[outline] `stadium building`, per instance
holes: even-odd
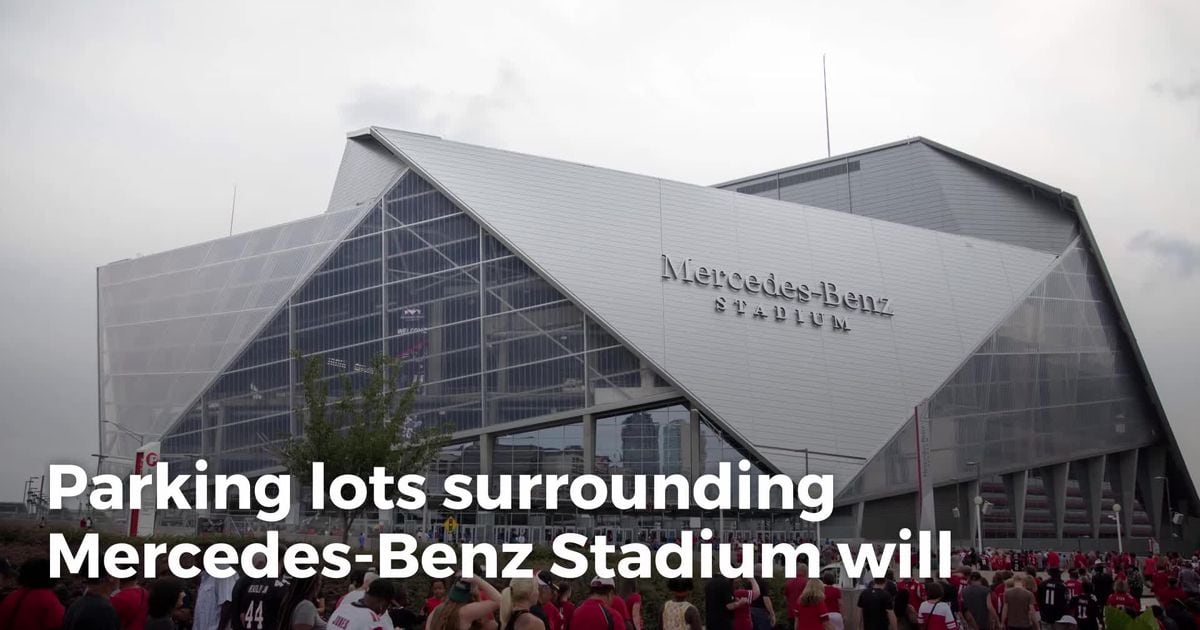
[[[325,214],[101,267],[97,277],[101,456],[117,463],[148,436],[161,437],[163,456],[186,471],[197,456],[210,460],[209,472],[256,474],[274,469],[270,445],[302,429],[294,410],[301,398],[291,349],[319,358],[334,389],[343,374],[360,381],[379,352],[402,360],[400,379],[420,383],[415,419],[455,431],[432,473],[699,473],[747,458],[762,472],[835,474],[839,506],[822,535],[886,539],[917,522],[918,487],[934,488],[937,524],[965,541],[977,538],[976,497],[982,498],[984,543],[1049,546],[1080,538],[1115,547],[1118,525],[1126,538],[1179,540],[1197,508],[1196,493],[1080,207],[1073,195],[925,139],[916,138],[708,187],[704,187],[374,127],[350,134]],[[799,527],[793,515],[776,511],[712,514],[581,514],[535,510],[523,513],[455,514],[476,540],[521,533],[534,542],[563,529],[601,529],[632,539],[716,518],[726,534],[788,536]],[[382,515],[398,528],[428,526],[446,515]]]

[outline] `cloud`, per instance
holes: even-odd
[[[501,63],[494,85],[485,93],[438,92],[417,85],[395,86],[368,84],[359,87],[352,99],[339,107],[342,120],[348,129],[375,125],[437,135],[464,142],[485,143],[496,140],[500,126],[499,122],[504,113],[520,105],[526,96],[521,78],[512,65]]]
[[[1127,246],[1131,251],[1147,253],[1157,259],[1170,270],[1182,278],[1189,278],[1200,272],[1200,243],[1184,238],[1164,235],[1149,230],[1145,230],[1132,237]]]
[[[1180,101],[1185,101],[1195,99],[1200,99],[1200,77],[1189,82],[1185,83],[1166,81],[1159,81],[1152,84],[1149,88],[1155,93],[1173,98]]]

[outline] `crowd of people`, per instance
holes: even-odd
[[[1104,610],[1115,608],[1133,617],[1143,613],[1144,598],[1153,598],[1148,607],[1162,630],[1197,630],[1200,626],[1200,552],[1188,558],[1177,554],[1154,554],[1139,558],[1135,553],[1121,553],[991,550],[981,554],[969,549],[957,553],[958,568],[948,580],[903,580],[895,583],[886,577],[876,579],[858,601],[863,611],[863,630],[957,630],[961,625],[971,630],[1098,630],[1104,626]]]
[[[213,577],[203,572],[194,585],[168,577],[147,581],[99,576],[72,586],[52,580],[47,558],[28,559],[17,571],[0,559],[0,630],[566,630],[808,630],[843,630],[850,612],[863,630],[1101,630],[1106,606],[1137,616],[1146,597],[1161,630],[1200,630],[1200,556],[1115,554],[962,550],[956,553],[956,571],[946,580],[893,579],[893,575],[871,576],[844,601],[839,576],[829,570],[810,580],[808,566],[798,565],[796,575],[773,593],[770,579],[705,579],[699,600],[691,596],[696,583],[690,579],[667,579],[667,594],[646,609],[636,581],[595,577],[577,598],[571,583],[558,581],[544,570],[532,577],[510,580],[503,590],[482,578],[433,580],[424,601],[409,603],[404,585],[378,577],[371,569],[355,570],[332,603],[320,576],[289,578]]]

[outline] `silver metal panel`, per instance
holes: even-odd
[[[803,472],[804,456],[769,450],[779,446],[837,454],[836,458],[809,456],[812,472],[834,472],[843,483],[896,432],[922,397],[929,395],[1015,304],[1014,286],[1030,287],[1055,256],[1043,252],[946,234],[817,208],[379,129],[375,132],[466,207],[543,274],[624,339],[735,434],[787,472]],[[814,285],[825,279],[841,289],[891,298],[894,318],[819,306],[820,297],[807,304],[662,279],[662,253],[720,269],[780,277]],[[823,313],[827,322],[822,328],[715,311],[715,297],[748,298],[750,303]],[[833,331],[827,318],[843,315],[851,331]],[[1004,260],[1022,257],[1041,263],[1008,268]]]
[[[433,137],[379,130],[392,144],[403,143],[403,150],[422,166],[429,165],[431,178],[467,206],[484,205],[477,215],[485,227],[504,236],[515,251],[553,282],[567,276],[576,280],[567,286],[577,301],[593,306],[599,318],[611,328],[644,339],[640,350],[648,357],[661,363],[664,350],[661,308],[649,311],[631,301],[632,296],[657,295],[659,282],[657,274],[605,273],[618,270],[593,264],[601,257],[615,261],[654,251],[656,266],[660,239],[658,180],[561,161],[442,141]]]
[[[939,145],[919,138],[788,169],[773,174],[783,186],[779,190],[760,185],[753,190],[756,195],[831,209],[956,234],[967,235],[1057,253],[1072,239],[1076,222],[1074,214],[1042,186],[998,172],[954,154]],[[789,178],[818,174],[843,165],[847,167],[839,174],[787,184]],[[768,177],[722,184],[723,188],[734,190],[769,181]]]
[[[328,206],[327,212],[349,209],[373,202],[384,188],[396,180],[404,165],[389,151],[368,135],[348,138]]]
[[[890,150],[864,155],[855,159],[860,162],[860,169],[849,174],[853,202],[852,213],[951,233],[959,233],[957,222],[951,212],[929,166],[929,155],[932,151],[925,144],[915,143],[896,147]]]
[[[937,150],[929,149],[931,155],[930,166],[940,184],[948,205],[955,215],[960,233],[1052,252],[1061,251],[1072,238],[1076,223],[1075,216],[1068,208],[1059,206],[1044,197],[1034,196],[1032,187],[996,175],[979,166]]]

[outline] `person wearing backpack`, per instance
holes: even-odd
[[[937,582],[927,584],[926,593],[927,599],[921,605],[917,613],[918,623],[920,630],[958,630],[954,612],[949,603],[942,600],[945,593],[943,585]]]

